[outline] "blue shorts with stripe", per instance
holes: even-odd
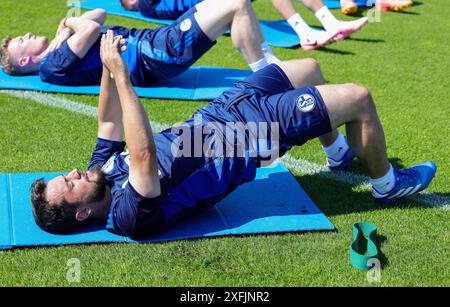
[[[159,27],[142,39],[140,43],[140,54],[144,69],[143,69],[146,81],[168,79],[178,75],[185,71],[193,64],[217,42],[211,41],[203,32],[200,28],[195,18],[196,8],[194,7],[188,11],[179,18],[171,25]]]
[[[234,121],[245,123],[279,123],[279,147],[281,156],[293,146],[299,146],[310,140],[332,131],[332,129],[327,109],[319,92],[315,87],[309,87],[298,89],[294,89],[287,76],[279,66],[272,64],[248,77],[244,80],[236,83],[234,87],[226,91],[218,98],[206,107],[205,111],[210,114],[215,114],[219,117],[224,117],[223,113],[228,113]]]

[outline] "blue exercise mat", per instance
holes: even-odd
[[[260,22],[262,31],[269,45],[277,47],[288,48],[294,47],[300,45],[300,40],[298,36],[295,32],[285,20],[279,20],[271,21],[261,20]],[[121,5],[119,0],[85,0],[81,2],[69,3],[69,5],[75,6],[79,6],[84,9],[90,10],[98,8],[105,9],[109,14],[132,18],[158,24],[170,24],[174,21],[172,20],[157,19],[145,17],[138,12],[125,10]]]
[[[216,98],[223,92],[233,86],[235,82],[243,79],[252,73],[251,71],[222,68],[208,67],[192,67],[184,73],[172,79],[158,82],[148,87],[135,87],[137,93],[139,97],[169,99],[196,100],[211,100]],[[98,95],[100,91],[100,86],[61,86],[42,82],[39,76],[12,76],[5,74],[0,68],[0,89],[5,89],[28,90],[57,93],[88,94]]]
[[[340,0],[323,0],[324,4],[330,9],[340,9]],[[376,1],[374,0],[354,0],[355,4],[359,7],[364,7],[368,5],[366,4]]]
[[[134,241],[128,238],[112,234],[104,230],[104,225],[93,225],[81,232],[59,235],[50,234],[41,230],[35,223],[32,214],[30,200],[30,187],[32,182],[37,179],[43,177],[47,180],[62,173],[0,174],[0,249],[11,249],[15,247],[77,244],[88,243],[127,242],[136,243],[157,242],[193,238],[199,238],[232,235],[327,230],[334,230],[334,226],[327,218],[315,205],[288,170],[281,164],[276,164],[272,167],[258,169],[256,180],[243,185],[211,209],[196,214],[169,228],[163,232],[140,241]]]

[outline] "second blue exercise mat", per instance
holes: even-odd
[[[206,211],[193,215],[162,233],[138,242],[157,242],[191,238],[197,238],[232,235],[320,230],[333,230],[334,226],[316,206],[303,190],[289,171],[281,164],[277,164],[272,167],[258,169],[256,180],[240,187],[214,207]],[[60,235],[49,234],[43,231],[35,224],[32,214],[30,200],[30,187],[32,182],[37,179],[43,177],[47,180],[61,173],[30,173],[26,174],[0,174],[0,249],[10,249],[14,247],[56,245],[111,242],[136,242],[124,237],[115,235],[104,230],[104,225],[98,225],[79,233]]]
[[[323,0],[324,5],[328,7],[330,9],[340,9],[340,0]],[[355,4],[359,7],[365,7],[368,3],[370,6],[370,3],[376,1],[374,0],[354,0]]]
[[[175,99],[192,100],[211,100],[216,98],[223,92],[233,86],[234,83],[243,79],[251,73],[251,71],[222,68],[208,67],[192,67],[182,74],[172,79],[158,82],[149,87],[143,88],[135,87],[138,96],[148,98]],[[0,89],[32,90],[37,91],[59,93],[84,94],[92,94],[97,95],[100,91],[100,86],[60,86],[42,82],[39,76],[12,76],[5,74],[0,68]]]
[[[261,20],[260,23],[262,31],[269,45],[286,48],[294,47],[300,45],[300,40],[298,36],[285,20],[272,20],[274,21]],[[169,20],[149,18],[142,15],[138,12],[125,10],[121,5],[119,0],[86,0],[81,2],[75,2],[68,4],[74,6],[79,6],[84,9],[90,10],[98,8],[104,9],[109,14],[132,18],[158,24],[171,24],[174,20]]]

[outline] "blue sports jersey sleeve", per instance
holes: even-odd
[[[96,147],[94,151],[89,164],[88,169],[90,169],[95,166],[98,165],[102,167],[108,160],[112,155],[118,152],[122,152],[125,148],[126,144],[125,142],[120,142],[108,140],[100,138],[97,138]]]
[[[64,84],[67,79],[72,71],[80,64],[81,60],[70,48],[66,41],[60,48],[48,54],[41,64],[40,69],[40,76],[42,81],[50,83],[60,84]]]
[[[122,195],[114,195],[115,202],[114,209],[115,222],[116,224],[123,234],[133,239],[138,239],[160,230],[164,227],[164,218],[159,201],[159,197],[151,199],[142,196],[134,189],[129,181],[123,190],[117,192]]]

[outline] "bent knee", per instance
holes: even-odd
[[[371,99],[371,94],[368,88],[365,87],[354,83],[343,84],[343,89],[346,93],[347,96],[351,98],[351,100],[359,103],[362,102],[366,102],[373,99]]]
[[[304,59],[294,60],[295,62],[295,66],[298,68],[303,70],[314,71],[320,70],[320,66],[316,59],[310,58],[306,58]]]
[[[251,4],[250,0],[231,0],[229,4],[231,5],[234,11],[238,11],[241,10]]]
[[[348,103],[351,103],[353,108],[359,112],[357,113],[364,114],[370,114],[376,112],[375,104],[374,103],[369,89],[363,86],[354,83],[344,84],[344,90],[346,91],[346,95],[350,98]]]
[[[310,65],[308,66],[318,67],[319,65],[318,61],[316,59],[312,58],[306,58],[299,61],[303,61],[301,62],[305,64],[303,65]]]

